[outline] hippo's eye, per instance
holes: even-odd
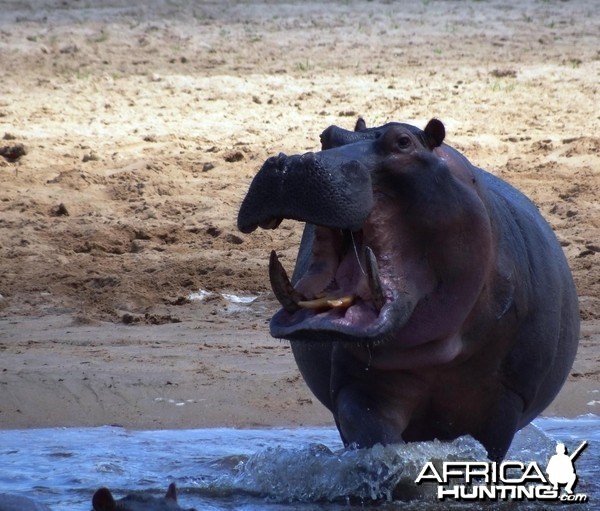
[[[405,135],[398,137],[396,141],[397,146],[401,149],[405,149],[409,147],[411,143],[411,141],[409,137]]]

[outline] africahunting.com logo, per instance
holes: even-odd
[[[545,469],[541,469],[537,462],[524,463],[519,461],[489,462],[447,461],[441,462],[441,469],[436,467],[433,462],[427,462],[415,480],[417,485],[427,482],[437,482],[437,496],[439,500],[470,501],[497,500],[532,501],[588,502],[587,494],[575,494],[574,489],[578,479],[575,467],[575,461],[588,444],[585,440],[569,455],[563,442],[556,445],[556,454],[551,456]]]

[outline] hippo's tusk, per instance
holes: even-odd
[[[377,310],[379,312],[385,303],[385,299],[378,269],[376,258],[371,248],[367,246],[365,250],[366,255],[368,282],[369,288],[371,292],[373,304]]]
[[[273,292],[278,301],[286,311],[292,314],[302,308],[315,310],[322,309],[330,309],[335,308],[346,309],[354,303],[355,296],[351,295],[338,297],[330,296],[324,293],[320,293],[316,299],[308,300],[293,287],[283,266],[278,259],[277,253],[273,250],[271,252],[269,264],[269,276]]]
[[[278,301],[287,312],[294,313],[300,309],[299,302],[305,300],[305,297],[295,290],[290,281],[284,268],[279,260],[276,252],[272,250],[270,255],[269,266],[269,276],[272,289]]]
[[[309,300],[296,290],[291,283],[288,276],[274,249],[270,254],[269,267],[269,276],[273,293],[283,308],[291,314],[301,309],[321,310],[336,309],[347,309],[353,305],[356,298],[355,294],[341,296],[329,295],[324,292],[318,294],[315,299]],[[367,267],[366,271],[373,304],[379,313],[385,303],[385,299],[375,256],[370,246],[365,248]]]

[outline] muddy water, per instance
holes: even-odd
[[[374,508],[383,509],[477,509],[483,505],[441,502],[437,498],[437,488],[429,484],[418,486],[413,482],[427,461],[434,460],[485,460],[485,453],[478,443],[469,438],[461,438],[451,443],[429,442],[361,450],[343,450],[335,429],[286,429],[246,430],[224,429],[131,431],[116,427],[20,430],[0,431],[0,492],[26,495],[49,505],[55,511],[90,511],[92,493],[100,486],[108,486],[118,498],[131,490],[144,490],[160,496],[171,481],[177,484],[180,505],[187,508],[193,506],[200,510],[237,510],[306,511],[316,509],[339,510]],[[587,415],[574,419],[539,419],[518,434],[506,459],[537,463],[544,470],[558,440],[564,442],[571,453],[585,440],[589,444],[575,462],[579,480],[575,493],[588,495],[588,504],[569,504],[569,509],[594,509],[600,499],[600,416]],[[484,509],[513,509],[516,503],[493,502],[485,505]],[[547,509],[548,502],[518,504],[519,509]]]

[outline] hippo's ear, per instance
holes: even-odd
[[[445,137],[445,128],[443,124],[439,119],[433,118],[428,123],[424,130],[425,135],[424,139],[426,144],[431,150],[438,147],[442,144]]]
[[[362,117],[359,117],[355,125],[354,130],[356,132],[361,131],[367,129],[366,123]]]
[[[171,483],[168,487],[165,497],[166,500],[171,500],[175,502],[177,501],[176,490],[176,488],[175,483]]]
[[[111,493],[111,491],[104,487],[97,490],[94,494],[92,499],[92,503],[94,511],[116,511],[116,503]]]

